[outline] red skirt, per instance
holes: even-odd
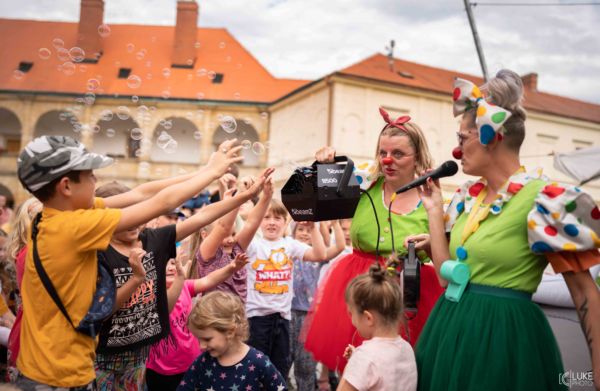
[[[347,361],[342,356],[345,348],[349,344],[356,346],[360,345],[363,340],[353,325],[345,301],[345,291],[347,286],[353,278],[366,272],[376,259],[375,255],[354,250],[352,253],[337,261],[319,287],[311,308],[305,322],[302,335],[306,350],[312,353],[315,360],[321,362],[331,370],[342,373]],[[403,329],[401,335],[414,346],[429,315],[439,297],[443,292],[443,288],[439,285],[434,267],[427,265],[422,265],[420,279],[420,294],[416,315],[412,313],[405,313],[408,320],[409,339]],[[383,265],[385,259],[379,256],[379,262]]]

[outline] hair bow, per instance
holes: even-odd
[[[503,134],[505,130],[502,126],[512,115],[510,111],[490,103],[485,100],[479,88],[470,81],[458,78],[455,78],[454,82],[453,101],[453,112],[455,117],[472,109],[476,109],[476,116],[475,123],[478,130],[480,143],[487,146],[495,137],[497,132]]]
[[[380,107],[379,111],[385,122],[390,126],[392,126],[402,130],[406,132],[408,131],[404,125],[406,123],[410,121],[412,117],[408,116],[402,116],[398,117],[395,121],[391,121],[389,115],[384,109]]]

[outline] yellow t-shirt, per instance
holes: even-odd
[[[50,297],[37,274],[33,260],[33,244],[29,237],[22,288],[23,314],[20,341],[20,351],[17,362],[17,366],[24,376],[41,383],[59,387],[75,387],[87,384],[95,379],[94,362],[97,340],[75,331]],[[76,327],[89,308],[95,290],[97,274],[97,251],[106,249],[121,216],[120,209],[104,209],[103,199],[96,198],[93,209],[83,209],[72,211],[62,211],[45,207],[42,211],[42,219],[38,227],[37,245],[40,259],[59,296]]]

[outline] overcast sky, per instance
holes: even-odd
[[[315,79],[359,61],[376,52],[384,52],[391,38],[396,40],[396,57],[429,65],[481,75],[480,67],[462,0],[238,0],[199,0],[200,10],[199,25],[203,27],[225,27],[274,75],[281,77]],[[484,6],[484,2],[503,2],[499,0],[483,0],[474,12],[489,70],[491,74],[505,66],[522,74],[536,71],[539,75],[538,86],[540,90],[600,104],[600,0],[597,6],[558,6],[554,7]],[[105,23],[173,25],[175,21],[176,0],[105,0]],[[0,17],[72,21],[78,21],[80,0],[0,0]],[[509,0],[513,2],[574,3],[582,0]]]

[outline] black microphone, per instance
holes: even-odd
[[[435,169],[422,176],[403,186],[394,193],[398,194],[402,193],[416,187],[424,184],[428,178],[437,179],[444,177],[454,176],[458,171],[458,166],[456,162],[452,161],[447,161]]]

